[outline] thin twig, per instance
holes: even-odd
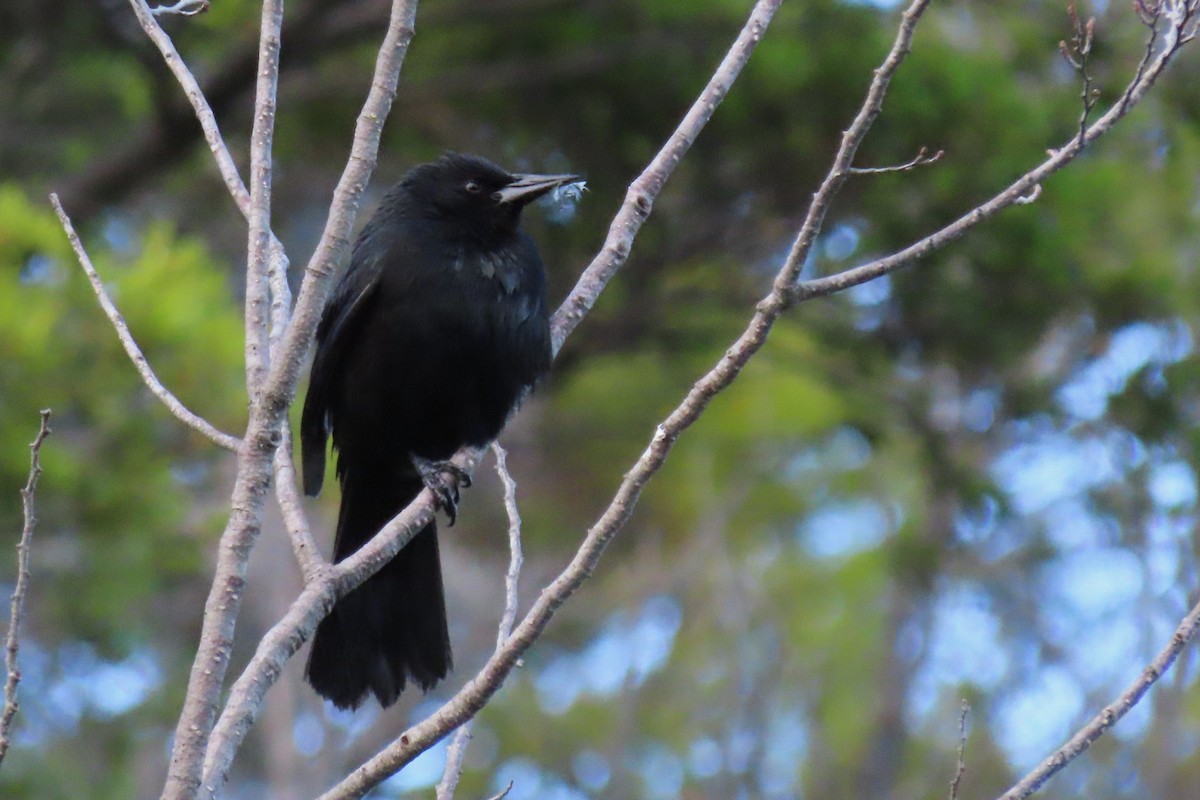
[[[1064,744],[1050,755],[1037,767],[1001,796],[999,800],[1023,800],[1037,791],[1054,775],[1085,751],[1140,701],[1145,694],[1169,669],[1181,651],[1196,635],[1200,627],[1200,602],[1183,619],[1167,644],[1120,696],[1102,710],[1087,724],[1081,728]]]
[[[849,167],[849,173],[855,175],[868,175],[910,171],[918,167],[935,163],[943,157],[944,151],[940,149],[931,155],[927,155],[927,148],[923,145],[912,160],[899,165],[869,168]]]
[[[512,631],[519,605],[519,581],[523,560],[521,537],[522,522],[516,499],[516,484],[507,467],[507,452],[498,442],[492,442],[492,450],[496,460],[496,469],[504,488],[504,504],[509,523],[510,560],[505,579],[505,606],[498,625],[496,649],[500,649]],[[463,762],[470,739],[473,719],[468,719],[455,733],[448,747],[443,776],[436,788],[436,800],[452,800],[462,772]],[[502,797],[508,793],[507,789],[497,797]]]
[[[321,554],[313,535],[298,491],[292,450],[293,446],[290,426],[285,424],[281,428],[281,439],[274,458],[275,493],[296,559],[306,582],[311,580],[321,566],[328,564]]]
[[[149,7],[144,0],[129,0],[132,9],[142,29],[159,50],[167,66],[176,78],[192,106],[220,174],[227,188],[244,216],[249,218],[251,205],[250,195],[239,174],[238,169],[220,131],[216,118],[198,82],[176,49],[170,37],[154,17],[154,10]]]
[[[21,490],[24,526],[17,547],[17,573],[15,586],[11,599],[10,622],[5,643],[5,659],[6,675],[3,710],[0,714],[0,763],[4,759],[10,744],[11,727],[19,707],[17,692],[21,676],[18,664],[21,625],[24,615],[24,606],[29,580],[29,551],[36,522],[35,497],[38,481],[41,475],[40,452],[43,442],[50,434],[51,409],[43,409],[40,413],[40,425],[38,433],[30,445],[30,469],[26,485]]]
[[[850,172],[858,148],[875,120],[882,111],[883,101],[893,76],[910,50],[915,28],[929,4],[929,0],[914,0],[904,12],[892,47],[881,66],[876,70],[865,99],[849,128],[845,131],[829,172],[815,193],[783,267],[776,276],[770,296],[758,308],[767,315],[763,320],[768,330],[781,310],[773,308],[777,302],[787,303],[788,294],[798,279],[801,270],[823,226],[828,209]]]
[[[951,783],[949,796],[950,800],[958,800],[961,780],[966,768],[965,757],[965,749],[967,741],[967,719],[970,708],[968,701],[963,697],[961,704],[958,725],[959,734],[956,771]]]
[[[510,552],[510,560],[505,579],[505,608],[498,626],[497,637],[497,648],[501,647],[511,634],[516,618],[519,606],[519,583],[523,560],[522,543],[521,539],[522,521],[516,499],[517,484],[507,469],[507,451],[497,442],[493,442],[492,449],[496,459],[496,469],[504,487],[504,504],[509,523],[508,531]]]
[[[502,791],[491,797],[487,800],[504,800],[511,791],[514,785],[513,781],[510,781],[506,787]]]
[[[602,248],[581,275],[574,287],[552,318],[552,350],[557,353],[566,339],[592,307],[605,287],[626,261],[638,232],[652,211],[653,203],[674,170],[725,97],[765,33],[782,0],[758,0],[744,27],[705,87],[668,140],[647,167],[630,185],[622,205],[614,217]]]
[[[1148,26],[1153,26],[1161,8],[1161,0],[1134,0],[1134,8],[1141,21]]]
[[[176,49],[170,37],[154,18],[144,0],[130,0],[134,13],[148,38],[154,43],[191,104],[218,169],[230,195],[247,221],[251,222],[252,200],[220,130],[214,114],[198,82]],[[274,234],[270,232],[268,271],[270,294],[270,330],[268,338],[268,357],[275,358],[291,315],[292,297],[287,276],[289,260],[283,247]],[[302,503],[282,495],[279,500],[295,552],[306,575],[315,563],[301,554],[309,553],[318,559]],[[297,495],[293,483],[290,488],[278,482],[280,469],[276,468],[277,487],[286,494]]]
[[[1093,89],[1093,77],[1090,71],[1090,57],[1094,39],[1095,17],[1089,17],[1085,24],[1078,15],[1075,0],[1068,3],[1068,14],[1073,29],[1072,40],[1069,46],[1065,40],[1060,40],[1059,47],[1060,53],[1066,62],[1080,74],[1082,82],[1081,96],[1082,108],[1078,126],[1078,134],[1081,139],[1086,135],[1088,118],[1098,99],[1099,91]]]
[[[147,387],[168,409],[176,418],[214,443],[224,448],[236,451],[240,445],[239,439],[218,429],[206,420],[191,411],[161,383],[129,330],[126,322],[106,290],[57,194],[51,193],[50,199],[79,263],[90,283],[102,309],[114,327],[121,343]]]
[[[204,12],[208,10],[210,6],[209,0],[179,0],[175,3],[168,6],[159,6],[149,7],[150,13],[156,16],[167,15],[193,16]]]
[[[1135,10],[1143,24],[1150,30],[1143,53],[1135,73],[1133,83],[1138,83],[1154,57],[1154,52],[1158,39],[1158,27],[1163,6],[1163,0],[1154,3],[1153,8],[1151,8],[1139,0],[1135,0]],[[1118,103],[1119,107],[1126,102],[1126,97],[1124,94]]]

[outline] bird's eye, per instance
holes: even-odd
[[[473,194],[479,194],[481,190],[479,183],[475,181],[468,181],[465,185],[465,189],[468,193]]]

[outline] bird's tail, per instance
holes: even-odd
[[[315,691],[341,708],[356,708],[371,691],[384,708],[394,703],[410,679],[426,691],[444,677],[452,665],[435,522],[430,522],[381,570],[343,598],[317,627],[305,673]],[[424,488],[418,477],[357,484],[352,469],[343,478],[341,503],[333,557],[339,562],[357,550]]]

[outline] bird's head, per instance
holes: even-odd
[[[579,176],[568,174],[548,175],[511,173],[480,157],[449,152],[437,161],[415,167],[402,179],[400,187],[412,212],[460,223],[468,229],[488,234],[516,230],[522,208],[556,188],[578,181]]]

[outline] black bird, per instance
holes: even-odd
[[[324,476],[326,438],[332,433],[342,494],[334,548],[335,562],[358,550],[427,485],[434,490],[453,524],[458,494],[453,479],[465,477],[446,460],[463,445],[484,445],[496,437],[519,398],[550,368],[551,349],[543,264],[532,239],[518,228],[522,207],[547,192],[576,180],[576,176],[512,174],[474,155],[447,154],[438,161],[413,168],[390,190],[354,245],[350,263],[323,312],[301,424],[304,491],[318,495]],[[371,691],[384,708],[395,701],[410,679],[426,691],[447,675],[451,661],[435,522],[431,522],[373,577],[341,599],[316,631],[305,673],[314,690],[341,708],[356,708]]]

